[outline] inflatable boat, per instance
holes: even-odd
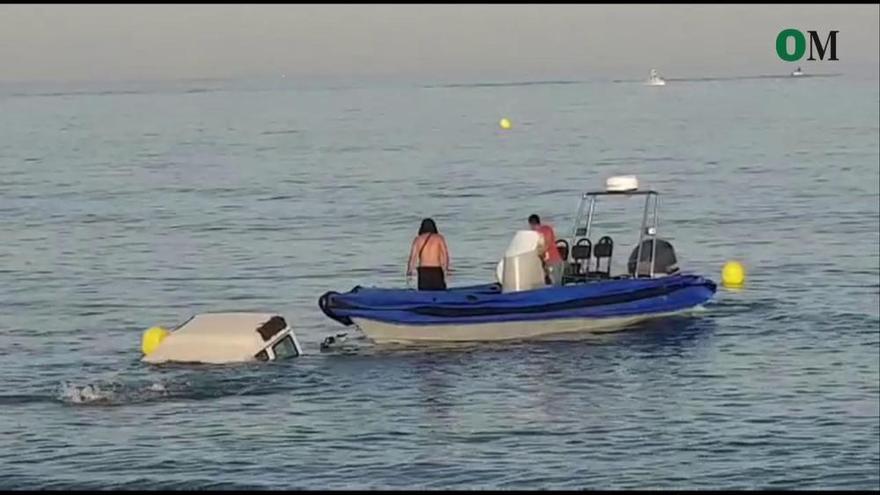
[[[455,341],[525,339],[544,335],[583,331],[607,331],[621,328],[648,318],[677,313],[695,307],[709,300],[715,291],[715,283],[696,275],[676,275],[647,280],[623,279],[591,284],[578,284],[509,293],[502,292],[500,284],[469,287],[437,292],[426,291],[377,289],[357,287],[344,294],[330,292],[322,296],[319,304],[325,314],[344,325],[356,325],[375,342]]]
[[[695,274],[680,273],[671,243],[657,237],[657,192],[639,190],[635,177],[617,177],[608,180],[606,191],[584,193],[570,239],[559,239],[556,246],[565,262],[561,285],[554,285],[546,274],[540,256],[546,248],[540,235],[533,231],[518,231],[496,269],[496,283],[456,288],[440,291],[356,287],[346,293],[328,292],[319,297],[319,306],[327,316],[346,326],[355,325],[374,342],[431,342],[517,340],[575,332],[603,332],[619,330],[644,320],[690,311],[710,300],[716,291],[715,282]],[[594,247],[590,239],[597,197],[616,196],[645,196],[644,213],[637,246],[629,257],[626,273],[612,275],[610,261],[615,244],[610,236],[602,236]],[[648,212],[653,201],[652,223],[648,224]]]

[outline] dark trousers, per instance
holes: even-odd
[[[438,267],[418,267],[418,290],[446,290],[446,286],[444,274],[442,268]]]

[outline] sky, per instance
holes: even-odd
[[[21,5],[0,5],[0,82],[33,81],[74,81],[173,80],[203,78],[292,77],[396,78],[455,80],[545,80],[579,78],[642,78],[655,66],[665,78],[789,73],[796,64],[811,72],[838,72],[877,76],[880,59],[880,5],[868,5],[435,5],[330,4],[318,5],[171,5]],[[784,28],[819,31],[824,37],[829,29],[839,30],[837,45],[839,61],[781,62],[775,51],[775,37]]]

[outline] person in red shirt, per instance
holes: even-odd
[[[540,218],[537,214],[533,214],[528,217],[528,222],[532,230],[538,232],[543,238],[545,248],[542,259],[545,265],[545,269],[547,273],[548,284],[556,286],[561,285],[564,266],[564,262],[556,246],[556,238],[553,228],[549,225],[542,225]]]

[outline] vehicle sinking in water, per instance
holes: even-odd
[[[195,315],[170,333],[159,327],[153,327],[144,333],[142,342],[143,362],[152,363],[164,363],[168,362],[222,364],[280,360],[301,356],[302,349],[292,329],[281,315],[270,313],[208,313]]]
[[[605,332],[619,330],[645,320],[690,311],[710,300],[716,291],[716,283],[701,276],[679,272],[672,244],[657,237],[659,193],[651,190],[640,191],[635,176],[610,177],[604,191],[583,193],[570,239],[559,239],[557,246],[564,261],[564,273],[561,286],[550,286],[539,255],[543,250],[541,236],[532,231],[517,232],[497,269],[496,283],[434,291],[356,287],[347,293],[327,292],[320,297],[318,305],[327,316],[344,325],[356,325],[368,338],[378,343],[392,343],[516,340],[577,332]],[[606,198],[645,197],[644,211],[637,246],[630,255],[626,273],[611,275],[614,242],[610,236],[603,236],[594,244],[591,237],[597,200]]]

